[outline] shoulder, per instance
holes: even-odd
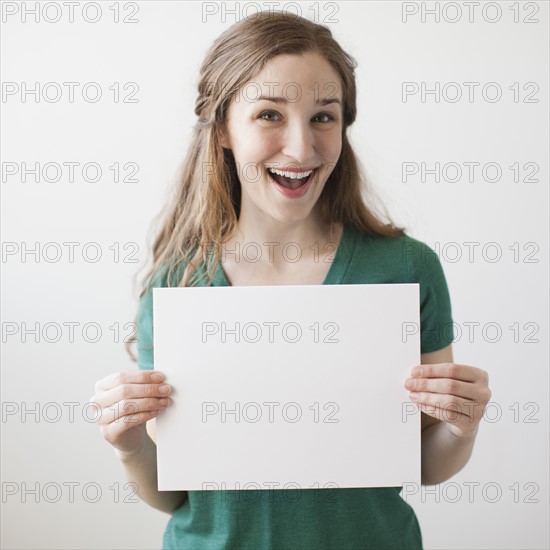
[[[360,231],[354,227],[351,227],[351,232],[354,237],[354,246],[353,261],[355,269],[366,269],[372,274],[378,274],[380,278],[384,277],[390,282],[418,282],[427,276],[433,268],[440,269],[439,260],[436,253],[425,243],[406,234],[395,236],[388,236],[368,234]]]
[[[156,288],[178,286],[183,274],[187,262],[180,261],[179,263],[171,264],[163,264],[158,268],[147,276],[144,282],[141,297],[147,294],[150,294],[152,288]]]

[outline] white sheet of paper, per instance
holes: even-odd
[[[411,414],[411,404],[403,384],[413,366],[420,363],[420,344],[419,323],[419,284],[360,284],[352,285],[310,285],[153,288],[154,342],[154,364],[172,387],[171,405],[157,417],[158,490],[205,490],[341,488],[400,486],[408,482],[420,483],[420,413]]]

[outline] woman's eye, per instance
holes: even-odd
[[[259,118],[266,121],[275,121],[277,116],[279,116],[278,113],[271,111],[265,111],[260,114],[258,118]]]
[[[276,122],[280,121],[280,116],[277,112],[271,111],[264,111],[257,117],[260,119],[269,122]],[[315,122],[326,123],[334,121],[335,119],[334,115],[327,113],[320,113],[314,116],[313,119]]]
[[[329,122],[335,120],[335,118],[332,114],[326,113],[321,113],[313,117],[316,119],[320,117],[324,120],[318,120],[318,122]]]

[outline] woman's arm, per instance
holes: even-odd
[[[170,404],[169,395],[171,387],[165,387],[163,374],[153,370],[129,370],[112,373],[95,384],[95,392],[90,401],[98,411],[97,421],[103,436],[115,449],[115,453],[122,463],[129,481],[136,485],[136,494],[151,506],[167,513],[171,513],[184,502],[188,494],[184,491],[158,492],[156,446],[154,428],[155,417]]]
[[[421,408],[421,420],[422,484],[429,485],[444,482],[462,469],[466,464],[471,456],[480,421],[486,404],[489,400],[491,395],[488,385],[487,373],[474,367],[454,364],[451,345],[441,350],[421,355],[421,365],[432,365],[427,368],[423,368],[423,372],[412,376],[416,383],[414,388],[407,384],[407,389],[418,394],[414,398]]]
[[[137,496],[154,508],[170,514],[183,503],[187,497],[187,491],[158,491],[156,447],[155,419],[147,421],[147,429],[149,436],[145,438],[143,446],[138,452],[132,453],[125,453],[116,449],[115,452],[123,465],[128,481],[137,484]]]

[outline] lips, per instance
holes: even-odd
[[[267,170],[269,177],[283,195],[289,198],[299,198],[305,195],[316,175],[318,168],[312,169],[308,176],[300,177],[290,177],[291,173],[285,170],[286,174],[285,176],[273,172],[273,170],[268,168]],[[296,173],[295,171],[292,171],[292,176],[300,175],[310,170]],[[276,171],[282,172],[280,169]]]
[[[316,169],[312,169],[300,171],[291,170],[284,170],[267,168],[268,174],[276,183],[285,188],[291,190],[295,190],[305,185],[310,178],[316,171]]]

